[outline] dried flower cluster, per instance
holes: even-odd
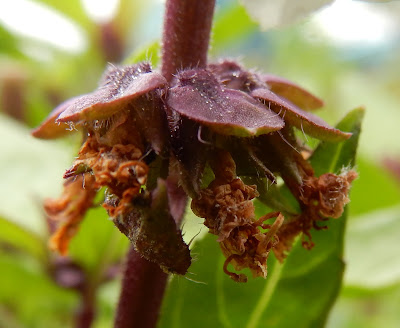
[[[267,266],[266,262],[270,251],[278,242],[276,233],[283,222],[283,217],[279,212],[267,214],[256,221],[252,200],[258,196],[257,187],[244,184],[242,180],[236,177],[236,171],[235,164],[228,152],[220,152],[214,160],[213,167],[216,176],[209,186],[201,191],[197,199],[192,200],[192,210],[197,216],[206,218],[204,224],[209,228],[209,232],[218,236],[217,240],[226,258],[224,270],[234,281],[243,282],[247,281],[247,277],[243,274],[238,274],[227,271],[227,265],[231,262],[237,271],[247,267],[253,272],[253,276],[260,276],[265,278],[267,274]],[[274,217],[278,217],[272,226],[263,222]],[[262,233],[262,229],[269,230]]]
[[[174,209],[176,200],[168,187],[168,180],[175,179],[192,200],[192,210],[203,219],[211,234],[216,234],[226,260],[223,270],[236,281],[247,281],[247,276],[229,271],[227,267],[230,262],[237,271],[248,267],[254,276],[267,277],[267,258],[271,250],[282,261],[297,235],[310,236],[310,229],[318,227],[316,223],[329,217],[339,218],[347,201],[350,185],[357,175],[350,169],[338,175],[330,172],[316,178],[312,167],[302,152],[304,148],[295,136],[294,128],[318,139],[337,142],[347,139],[352,135],[335,129],[308,111],[322,107],[322,101],[298,86],[282,78],[246,70],[234,61],[227,60],[202,68],[190,68],[178,72],[170,82],[146,63],[123,67],[111,66],[106,72],[97,91],[68,101],[55,109],[48,118],[33,134],[42,138],[57,137],[68,133],[62,123],[84,130],[85,139],[74,165],[63,175],[66,181],[63,195],[57,200],[48,200],[45,207],[49,216],[61,224],[51,240],[52,247],[65,254],[69,243],[99,189],[107,186],[104,206],[115,224],[132,242],[138,252],[148,259],[157,263],[167,272],[185,274],[191,262],[188,246],[184,243]],[[253,199],[258,198],[257,183],[276,183],[276,176],[281,177],[300,204],[303,213],[294,215],[285,211],[269,213],[257,219],[254,213]],[[244,181],[249,177],[256,180],[256,185],[247,185]],[[311,239],[305,246],[312,247]],[[212,182],[205,186],[205,180]]]

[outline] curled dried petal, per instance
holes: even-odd
[[[357,176],[356,172],[352,170],[344,170],[341,174],[337,175],[330,173],[323,174],[319,178],[311,176],[306,179],[302,188],[302,193],[299,198],[302,203],[303,210],[301,214],[296,216],[289,222],[283,225],[277,234],[279,241],[274,249],[274,252],[278,260],[282,262],[291,248],[296,236],[303,233],[302,243],[303,247],[310,250],[314,245],[312,241],[310,230],[313,228],[317,230],[326,229],[326,226],[320,226],[316,223],[320,221],[325,221],[329,218],[339,218],[343,213],[344,207],[349,201],[348,195],[351,183]]]
[[[283,222],[283,217],[279,212],[269,214],[256,221],[252,199],[258,196],[257,187],[247,185],[239,178],[229,179],[235,176],[235,166],[228,152],[220,152],[218,157],[213,166],[216,178],[207,188],[201,191],[198,198],[192,200],[192,209],[195,214],[206,219],[204,224],[209,228],[209,232],[218,236],[217,240],[220,244],[221,249],[226,258],[224,270],[232,279],[238,282],[244,282],[248,279],[243,275],[228,271],[227,266],[230,262],[237,271],[248,267],[255,277],[261,276],[265,278],[267,274],[267,259],[270,251],[277,243],[276,233]],[[272,226],[263,222],[274,217],[278,217]],[[263,233],[262,229],[270,229]]]
[[[110,192],[118,197],[119,201],[115,208],[106,207],[109,211],[110,216],[122,215],[131,209],[131,200],[140,192],[141,186],[147,182],[148,167],[144,162],[140,160],[142,153],[135,145],[129,144],[127,145],[117,144],[112,147],[98,144],[94,137],[89,137],[80,150],[79,155],[72,168],[67,171],[66,175],[71,176],[78,173],[83,167],[94,175],[96,184],[99,187],[107,186]]]
[[[282,263],[288,254],[291,249],[296,237],[303,232],[303,226],[301,221],[297,219],[288,222],[282,225],[277,233],[277,237],[278,241],[273,250],[275,257]]]
[[[299,199],[305,204],[312,208],[323,217],[338,218],[343,214],[344,207],[349,201],[348,195],[352,181],[356,179],[357,173],[352,170],[344,171],[341,174],[337,175],[330,173],[324,174],[317,178],[311,177],[304,181],[303,192]]]
[[[278,213],[271,213],[250,224],[243,225],[238,227],[232,232],[232,236],[220,243],[223,254],[227,257],[224,267],[224,271],[230,275],[232,279],[238,282],[242,282],[243,276],[227,272],[227,264],[231,263],[237,271],[247,268],[250,269],[254,277],[267,277],[267,261],[270,251],[278,244],[277,232],[281,226],[284,220],[282,214]],[[262,222],[273,217],[277,217],[272,225],[267,225]],[[261,232],[260,228],[269,229],[266,233]]]
[[[81,175],[75,179],[71,179],[65,182],[63,193],[60,198],[54,200],[50,199],[46,200],[44,206],[47,214],[51,220],[57,221],[59,226],[49,241],[50,248],[57,251],[63,255],[67,254],[69,242],[78,231],[80,222],[82,221],[88,209],[92,206],[95,195],[96,196],[97,190],[94,177],[90,175],[85,176]]]
[[[65,173],[64,178],[70,179],[65,184],[63,195],[59,199],[46,201],[45,208],[50,218],[60,222],[60,226],[50,240],[50,246],[64,255],[67,251],[69,241],[75,234],[87,210],[92,206],[93,200],[98,189],[106,185],[114,195],[116,200],[111,206],[109,201],[105,206],[112,217],[122,215],[132,210],[132,201],[139,193],[142,185],[146,183],[148,171],[147,165],[139,160],[143,153],[136,146],[117,144],[112,147],[98,144],[94,136],[89,136],[83,145],[73,166]]]

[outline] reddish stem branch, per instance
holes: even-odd
[[[213,15],[215,4],[215,0],[169,0],[166,4],[166,10],[164,20],[164,25],[162,51],[162,74],[169,80],[176,71],[180,69],[197,66],[198,67],[205,67],[207,60],[207,56]]]
[[[143,258],[131,247],[128,256],[122,286],[115,323],[115,328],[152,328],[156,326],[157,321],[162,300],[166,284],[167,276],[159,267],[157,264],[150,262]]]
[[[95,309],[93,296],[92,298],[91,295],[85,295],[85,293],[82,293],[82,302],[81,306],[78,310],[75,317],[76,323],[75,327],[78,328],[87,328],[91,327],[92,324],[95,316]]]

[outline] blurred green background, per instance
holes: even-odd
[[[55,196],[61,191],[63,171],[68,168],[79,145],[79,136],[73,133],[66,139],[55,141],[34,140],[29,134],[30,129],[38,125],[56,105],[68,98],[93,90],[107,63],[145,59],[157,64],[157,46],[162,26],[163,2],[159,0],[143,1],[121,0],[113,7],[112,1],[82,2],[78,0],[3,0],[0,4],[0,270],[0,327],[66,327],[72,325],[73,315],[85,295],[95,295],[98,312],[94,327],[110,327],[119,291],[119,269],[128,244],[115,228],[102,208],[91,210],[77,237],[73,240],[69,257],[63,260],[47,250],[47,238],[52,225],[46,220],[41,204],[44,198]],[[244,65],[259,71],[274,73],[298,83],[325,100],[326,107],[317,114],[333,125],[351,109],[362,105],[367,109],[360,142],[357,170],[360,176],[352,189],[345,248],[346,270],[343,288],[327,322],[327,327],[400,327],[400,184],[400,138],[398,134],[400,117],[400,6],[397,1],[373,3],[343,0],[295,24],[262,32],[237,1],[222,0],[217,2],[210,53],[211,60],[226,57],[239,59]],[[199,230],[198,221],[186,225],[188,241]],[[103,5],[109,7],[99,12]]]

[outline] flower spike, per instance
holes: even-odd
[[[348,139],[352,135],[331,127],[321,119],[306,111],[321,107],[322,101],[295,84],[280,78],[247,70],[232,60],[225,60],[202,68],[191,68],[180,71],[168,82],[162,75],[153,71],[147,62],[124,67],[110,66],[96,91],[67,101],[56,108],[45,122],[32,133],[37,137],[48,138],[64,135],[66,131],[61,122],[85,126],[85,139],[77,158],[64,175],[66,181],[63,194],[59,199],[46,201],[46,210],[50,218],[60,223],[51,240],[52,247],[65,255],[69,243],[99,189],[107,187],[106,197],[103,205],[118,229],[128,237],[137,252],[147,259],[157,263],[166,273],[185,274],[191,263],[189,247],[184,243],[176,215],[178,207],[183,209],[187,196],[192,197],[191,208],[196,215],[205,219],[204,223],[215,236],[225,257],[224,272],[237,282],[248,281],[244,274],[229,271],[231,264],[236,272],[248,267],[254,277],[267,277],[267,257],[273,251],[278,260],[283,260],[297,235],[302,234],[304,247],[309,249],[313,246],[310,229],[324,229],[318,223],[330,217],[339,217],[346,203],[351,183],[356,177],[356,173],[350,170],[338,175],[329,172],[317,177],[309,159],[310,151],[297,140],[294,127],[318,139],[334,142]],[[279,176],[298,203],[298,211],[293,211],[282,202],[267,199],[276,197],[262,185],[276,182]],[[272,205],[273,211],[256,219],[253,201],[257,198]],[[168,189],[168,181],[177,182],[175,193]]]

